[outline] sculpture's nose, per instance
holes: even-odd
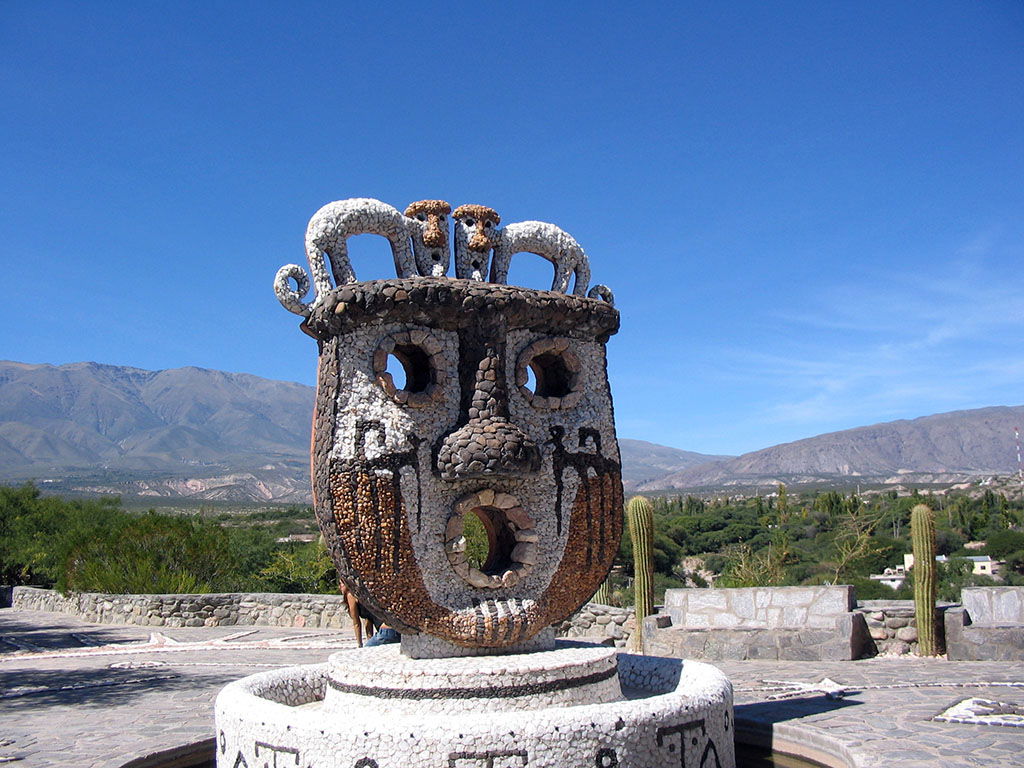
[[[444,233],[441,228],[438,215],[429,215],[423,239],[425,245],[429,247],[442,247],[446,244]]]
[[[535,471],[539,464],[539,455],[537,447],[519,428],[504,419],[472,420],[447,436],[438,455],[437,466],[443,479],[464,479],[478,477],[519,475]]]
[[[468,421],[446,436],[438,453],[437,468],[443,479],[461,479],[479,477],[518,475],[537,470],[540,461],[538,447],[519,428],[508,420],[507,399],[503,377],[500,370],[500,358],[493,349],[489,349],[478,365],[474,375],[472,394],[466,414]]]
[[[487,252],[492,246],[490,239],[484,234],[478,231],[472,236],[468,242],[468,249],[475,252]]]

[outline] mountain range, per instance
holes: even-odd
[[[1014,430],[1024,419],[1024,406],[998,406],[937,414],[910,420],[899,420],[825,434],[683,469],[640,484],[638,490],[691,489],[754,486],[772,483],[800,484],[804,483],[849,485],[855,482],[886,485],[903,484],[951,484],[984,475],[1015,473],[1018,469]]]
[[[85,362],[57,366],[0,361],[0,482],[33,479],[52,490],[244,502],[306,503],[310,502],[309,451],[314,389],[305,385],[194,367],[155,371]],[[705,455],[629,439],[620,441],[626,481],[631,486],[710,461],[729,457]]]
[[[308,452],[313,396],[312,387],[246,375],[196,368],[151,371],[86,362],[58,366],[0,362],[0,478],[7,481],[32,478],[62,490],[164,496],[188,496],[212,500],[306,502],[309,496]]]
[[[57,491],[243,502],[308,503],[310,422],[315,391],[310,386],[193,367],[156,371],[86,362],[58,366],[0,361],[0,481],[13,482],[30,479]],[[627,490],[714,489],[770,483],[877,482],[952,482],[984,474],[1016,471],[1012,429],[1024,416],[1024,406],[959,411],[831,433],[734,457],[705,455],[632,439],[619,439]]]

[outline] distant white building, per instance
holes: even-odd
[[[977,556],[958,556],[952,559],[970,561],[972,564],[972,573],[975,575],[984,575],[992,577],[996,577],[1001,571],[1003,564],[1001,561],[993,560],[989,555],[979,555]],[[909,571],[913,566],[914,562],[914,558],[913,554],[904,554],[904,570]],[[938,563],[948,563],[951,559],[944,555],[939,555],[935,558]]]
[[[882,574],[871,574],[869,578],[895,590],[903,586],[907,578],[907,574],[914,565],[914,554],[903,554],[904,564],[893,568],[886,568]],[[985,575],[998,579],[1003,565],[1001,561],[993,560],[987,555],[981,556],[959,556],[952,558],[954,560],[964,560],[972,563],[972,574],[977,575]],[[945,555],[939,555],[935,558],[938,563],[948,563],[952,559]]]
[[[309,533],[296,533],[283,537],[277,538],[274,543],[309,543],[317,540],[319,534]]]

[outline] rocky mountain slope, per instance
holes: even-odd
[[[58,366],[0,362],[0,480],[31,478],[54,481],[63,489],[168,496],[183,495],[214,499],[303,501],[308,495],[308,451],[313,394],[311,387],[252,376],[195,368],[154,371],[92,363],[80,363]]]
[[[657,482],[673,474],[712,462],[724,461],[736,457],[730,456],[710,455],[677,449],[645,441],[625,438],[618,439],[623,466],[623,483],[627,490]]]
[[[1004,474],[1017,472],[1014,427],[1024,424],[1024,406],[1000,406],[938,414],[910,420],[900,420],[831,433],[770,447],[734,458],[690,468],[641,484],[642,490],[691,489],[762,485],[768,483],[827,483],[861,481],[868,483],[952,483],[986,474]]]
[[[308,503],[310,423],[314,393],[311,387],[247,375],[195,368],[154,371],[84,362],[61,366],[0,362],[0,482],[33,478],[56,490],[192,498],[209,500]],[[633,440],[621,441],[626,481],[631,486],[718,458]]]

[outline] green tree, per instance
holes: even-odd
[[[57,585],[63,589],[118,593],[151,593],[210,592],[236,574],[227,533],[220,527],[195,518],[160,515],[152,512],[140,517],[121,519],[119,525],[95,531],[90,538],[77,537],[67,544],[65,566]]]
[[[861,566],[875,555],[879,545],[873,536],[881,518],[877,513],[873,513],[857,503],[851,503],[841,505],[845,511],[838,522],[833,540],[833,574],[832,583],[842,583],[844,579],[857,575],[862,575]]]
[[[787,490],[785,485],[779,482],[777,491],[778,495],[776,507],[777,508],[780,522],[784,523],[788,517],[789,509],[789,503]]]
[[[844,499],[842,495],[834,491],[829,491],[819,495],[815,500],[814,505],[815,510],[822,514],[829,520],[833,520],[841,514],[844,508]]]
[[[477,514],[473,512],[463,516],[463,535],[466,540],[466,546],[465,555],[470,566],[482,571],[490,555],[490,540],[485,525]]]
[[[1019,550],[1024,550],[1024,532],[1012,530],[1005,530],[996,532],[989,536],[986,542],[985,552],[995,559],[1002,559]]]
[[[785,571],[789,554],[787,550],[771,546],[756,552],[750,545],[741,543],[729,546],[726,555],[728,562],[725,571],[717,583],[723,587],[782,586],[785,582]]]
[[[277,551],[270,562],[262,571],[260,575],[272,591],[316,594],[329,594],[336,593],[338,588],[338,579],[336,570],[322,537],[316,541]]]
[[[139,515],[123,510],[119,498],[71,499],[41,495],[38,489],[29,484],[18,487],[0,487],[0,574],[7,583],[54,586],[63,591],[161,592],[226,591],[259,587],[259,572],[265,567],[275,548],[273,536],[266,527],[225,527],[201,517],[150,513]]]

